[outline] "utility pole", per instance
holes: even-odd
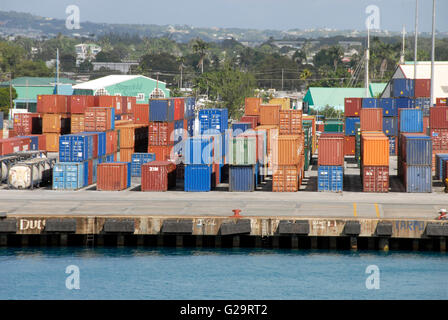
[[[12,74],[13,73],[9,72],[9,94],[10,110],[9,114],[12,115],[13,106],[12,97]]]
[[[281,86],[283,92],[284,84],[284,70],[282,67],[282,79]]]
[[[58,96],[59,92],[59,87],[58,89],[59,85],[59,50],[57,47],[56,67],[56,93]]]
[[[416,0],[415,19],[415,31],[414,56],[414,79],[417,79],[417,62],[418,58],[417,51],[418,30],[418,0]]]
[[[402,37],[402,50],[400,58],[400,63],[403,64],[404,64],[405,60],[405,27],[403,24]]]
[[[369,58],[370,42],[370,26],[368,26],[367,31],[367,39],[366,58],[366,63],[365,82],[365,96],[368,98],[370,96],[369,91],[369,62],[370,56]]]
[[[436,0],[433,0],[433,8],[432,27],[432,41],[431,60],[431,106],[433,105],[434,97],[434,73],[435,73],[434,69],[435,49],[435,22],[436,4]]]

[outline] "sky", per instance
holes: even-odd
[[[8,0],[1,0],[0,10],[26,12],[42,16],[64,19],[68,16],[65,11],[68,5],[77,5],[80,10],[80,21],[84,21],[112,23],[174,25],[190,25],[196,27],[226,27],[281,30],[327,28],[342,30],[351,29],[366,30],[366,20],[370,14],[365,13],[369,5],[378,8],[377,22],[376,26],[382,30],[401,31],[404,24],[407,31],[414,31],[415,9],[416,0],[156,0]],[[419,32],[430,32],[432,24],[432,0],[419,0]],[[448,32],[448,0],[436,0],[436,30],[443,32]]]

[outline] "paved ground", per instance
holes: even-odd
[[[321,217],[417,218],[433,219],[440,208],[448,208],[448,194],[441,192],[442,188],[435,188],[436,192],[429,194],[410,194],[401,192],[403,187],[398,178],[394,176],[396,169],[391,163],[391,192],[383,194],[362,193],[358,170],[354,164],[347,163],[344,181],[345,185],[343,194],[315,192],[317,180],[315,166],[309,170],[301,192],[291,193],[274,193],[269,191],[271,187],[270,180],[264,183],[253,193],[235,193],[225,192],[226,184],[218,185],[218,191],[203,193],[189,193],[181,191],[182,185],[178,186],[179,191],[161,192],[139,192],[139,179],[133,179],[133,185],[130,190],[119,192],[97,192],[94,186],[87,189],[73,192],[64,192],[41,189],[24,191],[0,190],[0,212],[5,212],[9,215],[19,214],[36,215],[99,215],[110,214],[143,215],[219,215],[228,216],[232,215],[232,209],[241,209],[244,216],[288,216]]]

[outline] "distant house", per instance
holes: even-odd
[[[76,66],[80,66],[78,65],[86,60],[90,60],[96,57],[96,56],[102,49],[101,47],[95,44],[77,44],[79,45],[75,45],[76,57]]]
[[[436,101],[434,100],[438,97],[448,97],[448,61],[437,61],[434,65],[434,96],[433,105]],[[406,62],[403,64],[398,65],[391,79],[403,78],[412,79],[414,78],[414,62]],[[418,61],[417,64],[417,79],[431,79],[431,61]],[[384,97],[391,97],[391,83],[389,82],[386,87],[381,96]]]
[[[115,70],[120,72],[124,74],[128,73],[132,66],[137,66],[140,64],[137,62],[118,62],[120,63],[114,62],[92,62],[93,67],[93,71],[97,71],[101,69],[101,68],[105,68],[111,70]]]
[[[21,77],[12,80],[12,86],[16,91],[18,96],[14,101],[14,108],[10,112],[10,117],[12,117],[14,113],[36,112],[37,95],[46,94],[52,94],[56,93],[55,89],[55,84],[56,82],[54,77]],[[71,95],[73,90],[72,85],[76,82],[67,78],[59,78],[59,84],[58,88],[59,94],[64,94]],[[9,81],[0,83],[0,87],[9,87],[10,83]]]
[[[166,87],[166,83],[164,82],[140,75],[110,75],[104,77],[78,84],[73,87],[74,91],[73,94],[90,95],[110,95],[135,96],[138,103],[147,103],[148,99],[152,97],[170,97],[170,92]]]

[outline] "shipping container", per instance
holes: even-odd
[[[143,164],[148,163],[154,161],[156,161],[156,155],[153,153],[133,153],[131,159],[131,176],[140,177],[142,172],[141,169]]]
[[[45,135],[41,134],[39,135],[20,136],[18,137],[29,138],[30,140],[30,149],[28,150],[32,150],[36,151],[39,150],[45,151],[46,149],[46,139]]]
[[[156,161],[174,160],[173,146],[148,146],[148,153],[154,153],[156,156]]]
[[[341,120],[333,120],[329,119],[324,121],[324,132],[333,133],[337,133],[344,132],[344,122]]]
[[[370,108],[366,109],[361,109],[360,114],[360,121],[361,131],[382,131],[383,119],[383,114],[382,109],[376,108]]]
[[[185,148],[184,163],[188,165],[191,164],[203,164],[208,165],[214,163],[214,152],[213,148],[215,140],[213,136],[196,136],[188,138],[185,142]]]
[[[194,97],[186,97],[184,98],[185,100],[184,104],[185,106],[184,117],[188,119],[188,118],[192,118],[194,117],[196,101]]]
[[[266,149],[267,155],[271,155],[273,146],[279,134],[279,127],[274,125],[262,125],[255,128],[256,133],[257,132],[262,132],[266,133]]]
[[[383,132],[375,132],[369,133],[364,131],[361,136],[361,161],[364,166],[389,166],[389,139],[385,136]]]
[[[432,107],[430,110],[430,128],[433,129],[448,129],[448,107]]]
[[[14,137],[12,138],[0,139],[0,156],[2,156],[21,151],[26,151],[30,150],[30,145],[31,141],[29,138],[25,137]]]
[[[3,130],[3,127],[4,115],[2,111],[0,111],[0,130]],[[4,136],[1,134],[0,137],[1,138]]]
[[[398,136],[398,118],[396,117],[383,117],[383,132],[388,136]]]
[[[68,113],[68,96],[62,95],[38,95],[37,100],[36,113]]]
[[[199,120],[199,133],[202,134],[207,133],[212,134],[217,133],[221,133],[225,132],[228,128],[228,110],[223,108],[224,109],[203,109],[199,110],[198,116]]]
[[[415,108],[426,110],[429,110],[431,107],[431,101],[429,97],[420,97],[415,99]]]
[[[95,134],[98,136],[97,141],[97,157],[99,157],[105,155],[106,155],[107,151],[106,145],[107,143],[107,137],[106,132],[85,132],[82,134],[89,134],[87,133]]]
[[[134,148],[121,148],[119,152],[119,161],[124,162],[131,162],[132,160],[132,156],[134,153]]]
[[[240,121],[243,122],[247,122],[251,123],[251,129],[253,129],[259,125],[259,115],[254,116],[244,115],[241,119]]]
[[[281,110],[279,114],[279,135],[297,135],[302,134],[302,110]]]
[[[183,98],[172,98],[172,99],[174,103],[174,121],[184,119],[185,106],[185,102]]]
[[[430,97],[431,95],[431,79],[415,79],[415,86],[414,90],[415,92],[414,97],[418,98],[419,97]]]
[[[398,115],[398,109],[396,103],[396,99],[392,98],[381,98],[379,99],[378,100],[379,108],[383,110],[383,117],[397,117]]]
[[[149,104],[135,104],[133,108],[134,112],[134,123],[139,124],[148,124],[149,122]]]
[[[423,117],[422,110],[418,109],[399,109],[399,132],[416,133],[423,132]]]
[[[61,133],[62,118],[62,114],[43,114],[42,116],[42,120],[43,132],[48,133]]]
[[[77,190],[82,188],[88,185],[89,170],[88,161],[82,162],[72,162],[56,163],[53,168],[53,177],[52,190]]]
[[[176,166],[173,162],[167,161],[154,161],[152,162],[146,163],[141,166],[141,191],[166,191],[176,186]]]
[[[230,139],[229,144],[228,153],[226,158],[228,164],[233,165],[255,165],[257,162],[257,141],[256,137],[238,136]]]
[[[272,192],[297,192],[299,189],[299,180],[300,170],[298,165],[283,165],[281,166],[275,166],[273,170],[272,181]]]
[[[241,134],[250,129],[251,129],[252,124],[248,122],[236,122],[232,123],[232,132],[234,138],[240,134]]]
[[[318,166],[318,191],[341,192],[343,191],[343,178],[344,172],[342,166]]]
[[[344,101],[344,113],[345,117],[358,117],[360,116],[360,112],[362,105],[362,98],[345,98]]]
[[[149,102],[149,120],[152,121],[167,121],[169,122],[174,121],[174,100],[170,99],[150,99]]]
[[[344,166],[344,136],[329,136],[324,134],[319,137],[318,158],[318,166]]]
[[[430,131],[430,136],[433,142],[433,150],[448,150],[448,128],[446,129],[437,129],[431,128]]]
[[[402,109],[410,109],[415,108],[415,99],[411,98],[396,98],[395,101],[396,108],[397,110]]]
[[[59,150],[59,138],[60,134],[58,133],[44,133],[44,135],[46,138],[46,150],[49,152],[58,152]]]
[[[362,108],[379,108],[378,99],[374,98],[362,98]]]
[[[68,108],[67,112],[73,114],[84,114],[87,107],[93,107],[95,104],[95,98],[94,96],[86,95],[71,95],[73,96],[68,96]]]
[[[298,164],[303,156],[304,150],[304,135],[302,134],[300,135],[281,135],[277,137],[277,140],[273,147],[273,152],[272,163],[278,165],[294,165]]]
[[[389,191],[389,166],[363,166],[361,170],[363,187],[363,192],[372,192],[385,193]]]
[[[115,126],[115,109],[106,107],[90,107],[86,108],[85,117],[85,130],[90,132],[91,131],[103,131],[114,130]]]
[[[415,96],[414,91],[414,79],[407,79],[401,78],[403,79],[392,79],[391,82],[392,96],[395,97],[413,97]]]
[[[130,170],[130,162],[116,162],[112,163],[104,163],[98,164],[97,169],[97,191],[119,191],[124,190],[130,187],[130,177],[131,179]]]
[[[263,125],[277,125],[278,127],[280,120],[280,112],[281,106],[279,105],[260,105],[260,124]]]
[[[38,134],[42,133],[42,119],[40,114],[36,113],[15,113],[13,121],[13,127],[17,135],[23,135]],[[3,119],[0,119],[0,125],[3,125]]]
[[[425,135],[415,135],[411,133],[407,133],[405,134],[401,134],[400,139],[400,153],[399,153],[401,160],[407,163],[407,165],[432,165],[432,141],[430,137]]]
[[[269,104],[272,105],[279,105],[281,106],[281,110],[290,110],[291,108],[291,102],[290,98],[283,97],[285,98],[273,98],[269,100]]]
[[[403,163],[404,175],[404,181],[406,192],[411,193],[432,193],[432,173],[431,166],[424,166],[406,165],[406,163]]]
[[[212,165],[196,164],[187,164],[185,166],[184,191],[189,192],[204,192],[211,191],[212,186],[212,182],[215,178],[213,172]]]
[[[229,165],[229,192],[250,192],[255,190],[255,165]]]
[[[257,131],[253,130],[249,130],[239,136],[242,137],[250,137],[256,139],[256,162],[261,164],[262,165],[266,164],[267,162],[267,138],[266,131],[262,130]],[[229,147],[226,155],[227,163],[231,163],[232,158],[229,154],[231,149],[232,143],[230,139],[229,140],[229,144],[228,142]]]
[[[82,162],[93,158],[93,139],[92,135],[80,134],[72,134],[68,135],[62,135],[59,139],[59,162]]]
[[[133,114],[134,112],[134,107],[137,103],[136,102],[136,97],[126,96],[122,96],[122,114]]]
[[[389,136],[389,155],[392,156],[396,156],[397,154],[397,144],[398,140],[396,136]]]
[[[30,188],[32,189],[36,186],[42,186],[48,183],[51,183],[52,169],[57,159],[51,158],[41,158],[39,157],[26,160],[15,164],[9,169],[8,176],[8,187],[16,189],[26,189]]]
[[[354,136],[355,134],[356,123],[360,123],[360,118],[358,117],[349,117],[345,118],[345,135],[348,136]]]
[[[118,136],[116,131],[107,131],[106,134],[106,153],[109,154],[117,152],[118,146]]]
[[[72,114],[71,117],[71,133],[77,133],[84,132],[85,130],[85,115],[83,114]]]
[[[448,160],[448,153],[437,153],[435,156],[435,178],[438,180],[442,180],[443,182],[444,172],[446,172],[446,160]]]
[[[355,155],[355,151],[356,147],[355,142],[356,144],[355,137],[356,136],[345,136],[344,139],[344,155],[347,156]]]
[[[436,106],[448,106],[448,98],[444,97],[446,98],[442,98],[438,97],[437,99],[436,97]]]
[[[250,97],[246,97],[245,100],[245,115],[254,116],[258,116],[259,114],[259,108],[262,103],[262,98]]]

